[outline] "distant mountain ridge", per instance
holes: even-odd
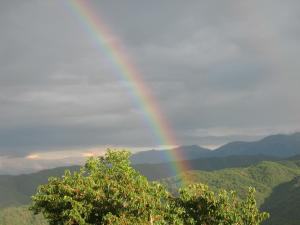
[[[258,141],[252,142],[233,142],[222,146],[214,151],[213,150],[213,154],[217,156],[236,155],[254,155],[259,154],[276,156],[281,157],[288,157],[300,154],[300,132],[288,135],[279,134],[277,135],[272,135],[264,138]]]
[[[279,157],[283,158],[290,157],[300,154],[300,132],[292,134],[281,134],[268,136],[260,140],[251,142],[245,142],[241,141],[233,142],[226,144],[220,147],[215,150],[212,150],[195,145],[187,146],[182,146],[177,148],[166,150],[157,150],[143,151],[133,154],[131,160],[133,164],[143,164],[147,163],[154,164],[172,162],[170,161],[178,160],[182,161],[187,160],[191,160],[203,158],[220,157],[236,155],[240,156],[245,155],[259,155]],[[175,159],[171,157],[173,155],[179,155],[182,157],[179,159]]]
[[[211,154],[211,150],[195,145],[192,145],[188,146],[183,146],[172,149],[166,150],[154,150],[144,151],[138,152],[132,155],[131,160],[132,164],[137,164],[152,163],[150,164],[163,163],[172,161],[176,160],[175,159],[171,157],[175,154],[176,155],[180,155],[181,157],[180,161],[181,160],[189,160],[207,157]]]
[[[190,170],[196,170],[209,171],[220,170],[226,168],[233,168],[244,167],[248,166],[264,161],[272,161],[276,162],[277,161],[282,160],[282,158],[272,156],[258,155],[231,155],[233,156],[215,157],[210,157],[187,160],[180,161],[181,164],[188,165]],[[152,164],[147,163],[143,164],[136,164],[132,166],[150,180],[157,180],[169,177],[179,175],[173,170],[174,162],[164,162],[166,163]],[[188,170],[183,170],[179,172],[184,172]]]

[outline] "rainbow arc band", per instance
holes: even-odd
[[[92,7],[88,0],[67,0],[66,6],[78,20],[82,25],[87,34],[92,39],[100,54],[105,55],[109,60],[116,74],[120,80],[127,82],[129,86],[128,90],[133,98],[144,113],[144,118],[148,125],[152,130],[161,145],[174,146],[179,146],[174,134],[167,121],[160,109],[157,102],[151,94],[149,89],[144,81],[143,82],[142,76],[135,65],[131,61],[129,56],[123,48],[118,38],[114,36],[107,25],[96,11]],[[178,174],[183,171],[189,169],[189,165],[182,160],[183,158],[180,151],[169,151],[168,156],[172,162],[171,170],[175,173]],[[185,181],[181,180],[181,185],[183,185]]]

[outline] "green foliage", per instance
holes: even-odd
[[[221,191],[217,194],[210,190],[209,190],[208,186],[201,184],[194,184],[180,190],[180,197],[177,202],[178,206],[183,209],[184,224],[190,225],[203,224],[209,224],[236,225],[245,224],[258,225],[269,216],[267,213],[260,213],[256,206],[256,203],[254,195],[255,191],[253,188],[249,188],[248,197],[243,201],[239,201],[236,195],[233,191],[228,192],[224,190]]]
[[[47,220],[52,224],[124,224],[125,217],[130,225],[135,219],[139,225],[150,219],[154,221],[158,220],[163,221],[165,209],[167,204],[168,193],[164,187],[158,183],[154,182],[149,183],[146,178],[142,176],[131,167],[129,163],[129,152],[124,151],[118,152],[112,151],[108,151],[105,157],[95,158],[90,158],[84,168],[72,175],[68,170],[62,178],[50,178],[48,184],[40,186],[38,192],[33,198],[33,204],[32,208],[35,213],[42,212]]]
[[[156,182],[150,182],[131,167],[129,161],[130,153],[126,151],[113,151],[109,150],[104,157],[96,158],[90,158],[84,167],[78,172],[71,174],[68,170],[62,178],[50,178],[48,183],[39,187],[35,196],[33,196],[33,204],[31,208],[36,214],[42,213],[51,225],[83,225],[106,224],[126,224],[130,225],[147,224],[184,224],[188,225],[197,224],[215,225],[219,224],[254,225],[260,224],[261,221],[267,217],[267,213],[261,213],[257,210],[254,198],[254,191],[251,189],[245,201],[239,201],[232,192],[221,191],[218,195],[211,191],[206,186],[198,184],[189,186],[180,190],[180,195],[177,197],[172,196],[165,187]]]

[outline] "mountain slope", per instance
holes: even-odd
[[[176,155],[180,156],[180,161],[189,160],[193,160],[203,158],[220,157],[236,155],[261,155],[279,157],[284,158],[289,157],[300,154],[300,133],[296,133],[288,135],[272,135],[264,138],[258,141],[252,142],[233,142],[222,146],[215,150],[211,150],[197,146],[198,145],[184,146],[178,148],[166,150],[156,150],[144,151],[136,153],[132,155],[131,160],[133,164],[155,164],[166,163],[176,160],[171,156]]]
[[[63,175],[65,169],[69,169],[72,171],[79,169],[78,165],[71,167],[64,167],[53,169],[45,170],[35,173],[30,174],[13,176],[5,175],[0,175],[0,207],[7,206],[14,206],[26,204],[30,203],[30,196],[34,194],[38,185],[42,184],[47,182],[49,176],[59,176]],[[194,170],[205,170],[209,171],[227,168],[243,167],[266,160],[271,160],[278,161],[278,158],[267,156],[230,156],[226,157],[220,157],[201,159],[180,162],[191,166],[189,167]],[[174,162],[170,163],[158,164],[143,164],[133,165],[134,168],[151,180],[156,180],[176,175],[172,169],[174,166]]]
[[[208,171],[187,171],[182,174],[190,183],[197,182],[205,183],[215,190],[222,188],[236,190],[239,196],[244,196],[249,186],[255,187],[257,191],[257,198],[259,206],[263,203],[267,211],[276,212],[285,204],[286,211],[292,213],[300,208],[298,199],[300,195],[298,185],[298,180],[293,183],[293,179],[300,176],[300,162],[299,157],[294,157],[288,160],[277,161],[263,161],[247,167],[241,168],[234,168],[220,169],[222,166],[219,160],[224,160],[224,162],[235,162],[235,160],[241,161],[242,158],[229,156],[231,157],[213,158],[210,160],[215,160],[215,167],[207,163],[206,167]],[[1,198],[5,197],[7,204],[8,196],[14,196],[13,201],[10,202],[10,205],[29,203],[29,196],[33,194],[37,185],[46,182],[49,176],[60,176],[66,168],[59,168],[52,170],[46,170],[34,174],[15,176],[0,176],[0,186],[4,192],[0,191]],[[44,224],[42,219],[33,217],[27,209],[23,207],[14,208],[14,207],[3,209],[0,210],[0,224],[8,225],[21,224]],[[178,176],[167,178],[161,181],[172,188],[178,188],[182,179]],[[289,216],[285,214],[278,214],[282,217],[280,221],[284,221],[284,225],[293,225],[298,223],[288,223]],[[157,167],[157,164],[148,164],[150,170]],[[16,185],[19,187],[13,186],[5,186],[4,180],[10,185]],[[242,156],[245,160],[248,157],[253,160],[253,156]],[[71,167],[70,170],[77,170],[79,167]],[[201,167],[202,165],[196,164],[195,166]],[[218,170],[213,170],[218,165]],[[191,160],[194,162],[203,160]],[[283,198],[277,199],[278,195]],[[7,196],[9,190],[11,194]],[[26,223],[24,221],[31,221]]]
[[[175,160],[171,157],[174,155],[179,155],[181,156],[181,160],[188,160],[206,157],[209,156],[212,151],[208,149],[200,147],[196,145],[193,145],[189,146],[180,146],[182,147],[166,150],[156,150],[144,151],[138,152],[132,155],[131,160],[132,164],[140,164],[149,163],[154,164],[168,162],[173,161]]]
[[[226,169],[215,171],[208,172],[206,171],[189,171],[182,174],[184,180],[188,183],[204,183],[208,185],[216,190],[221,188],[229,190],[236,190],[239,196],[244,196],[249,186],[255,187],[257,192],[256,196],[259,205],[272,193],[272,189],[278,185],[282,183],[290,181],[297,176],[300,175],[300,169],[295,163],[291,162],[288,163],[284,162],[276,162],[264,161],[252,166],[244,168],[238,168]],[[178,176],[164,179],[161,181],[166,184],[171,189],[175,191],[181,184],[182,178]]]
[[[199,170],[210,171],[223,169],[228,168],[244,167],[252,165],[262,161],[277,161],[281,159],[276,157],[271,156],[257,155],[245,155],[247,156],[239,155],[232,155],[234,156],[219,157],[199,158],[201,159],[188,160],[176,162],[185,165],[189,165],[188,169],[195,170]],[[151,180],[155,180],[162,179],[167,177],[176,176],[176,171],[173,170],[174,166],[174,162],[168,162],[170,163],[150,164],[137,164],[132,166],[146,177]]]
[[[48,182],[48,177],[53,176],[59,176],[63,175],[64,171],[65,171],[66,167],[61,167],[59,168],[45,170],[35,173],[30,174],[13,176],[11,175],[0,175],[0,207],[9,206],[13,206],[27,204],[30,202],[30,198],[35,192],[38,185]],[[72,171],[76,170],[80,167],[76,166],[66,168]]]
[[[272,193],[266,200],[262,206],[262,210],[270,212],[271,217],[263,224],[268,225],[281,225],[283,224],[296,225],[300,224],[300,215],[299,211],[300,207],[300,176],[299,176],[288,182],[279,185],[275,187]]]
[[[295,155],[300,154],[300,133],[295,133],[290,135],[272,135],[255,142],[233,142],[225,145],[215,150],[212,154],[216,156],[239,155],[254,155],[259,154],[276,156],[281,157],[287,157]]]

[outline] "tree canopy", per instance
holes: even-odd
[[[150,182],[130,166],[130,153],[127,151],[120,151],[108,150],[104,156],[100,157],[91,157],[86,163],[78,172],[65,171],[64,177],[50,177],[48,183],[39,187],[37,192],[32,198],[33,202],[31,208],[36,214],[42,213],[48,221],[50,225],[91,225],[102,224],[117,225],[122,224],[127,225],[143,225],[154,224],[161,225],[166,224],[189,225],[222,225],[257,225],[267,218],[268,214],[263,212],[261,213],[257,208],[254,196],[255,189],[250,188],[248,195],[245,200],[239,200],[233,191],[228,192],[224,190],[214,194],[206,185],[200,184],[189,185],[180,189],[178,195],[173,195],[161,184],[157,182]]]

